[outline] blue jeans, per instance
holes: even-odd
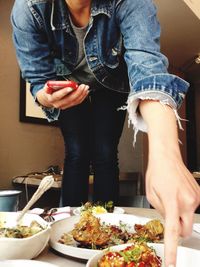
[[[64,170],[61,193],[61,199],[62,205],[79,206],[88,201],[89,181],[89,167],[91,162],[94,172],[93,197],[93,201],[107,201],[112,200],[117,204],[119,191],[118,147],[119,142],[125,119],[126,111],[121,110],[117,112],[117,109],[125,104],[127,99],[127,94],[117,92],[105,89],[102,89],[91,92],[89,97],[85,101],[79,105],[62,111],[59,117],[59,122],[62,134],[64,139],[65,149]]]

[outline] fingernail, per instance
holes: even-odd
[[[67,88],[67,92],[69,93],[73,91],[73,88],[69,88],[71,87]]]
[[[89,92],[88,88],[84,88],[84,92],[89,93]]]

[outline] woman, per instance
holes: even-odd
[[[177,109],[181,104],[188,87],[185,81],[167,72],[168,63],[166,57],[160,53],[159,39],[160,33],[159,25],[156,18],[156,10],[151,0],[58,0],[54,1],[42,0],[16,0],[12,14],[13,34],[18,59],[23,76],[31,83],[31,92],[36,100],[45,112],[49,121],[58,119],[63,135],[67,152],[66,156],[62,189],[63,205],[74,203],[73,197],[85,200],[87,192],[88,166],[91,159],[95,171],[94,194],[95,198],[103,200],[112,199],[117,200],[118,183],[117,148],[123,125],[125,114],[121,111],[116,112],[116,109],[122,107],[128,91],[127,82],[128,77],[130,89],[127,108],[129,113],[129,119],[132,123],[136,134],[138,130],[147,131],[149,142],[149,159],[146,177],[146,191],[148,200],[165,217],[165,246],[166,266],[175,266],[176,260],[176,250],[179,236],[187,236],[191,233],[194,212],[200,201],[200,191],[198,185],[183,163],[179,149],[176,118]],[[76,91],[69,93],[70,89],[66,87],[49,95],[46,84],[47,80],[62,80],[71,79],[77,81],[80,85]],[[88,157],[89,144],[88,130],[91,126],[92,137],[92,156]]]

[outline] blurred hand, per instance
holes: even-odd
[[[82,103],[87,96],[89,92],[89,90],[88,92],[89,86],[84,84],[81,84],[77,89],[73,91],[70,87],[66,87],[59,90],[55,91],[51,94],[47,94],[47,87],[45,84],[44,88],[38,91],[36,96],[39,103],[44,106],[47,107],[53,107],[58,108],[63,110],[79,104]]]

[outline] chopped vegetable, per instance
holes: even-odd
[[[104,203],[98,202],[95,203],[87,202],[81,206],[81,212],[87,211],[91,211],[94,214],[106,213],[107,212],[112,213],[114,210],[114,205],[113,201],[109,201]]]
[[[160,257],[156,255],[156,254],[155,250],[150,247],[145,243],[136,243],[134,244],[129,246],[122,250],[118,251],[109,251],[104,254],[98,262],[97,267],[161,267],[162,261]]]
[[[1,225],[0,232],[0,238],[6,237],[7,238],[26,238],[34,235],[38,233],[43,230],[43,227],[35,221],[33,221],[30,226],[17,225],[16,227],[12,228],[8,228]]]

